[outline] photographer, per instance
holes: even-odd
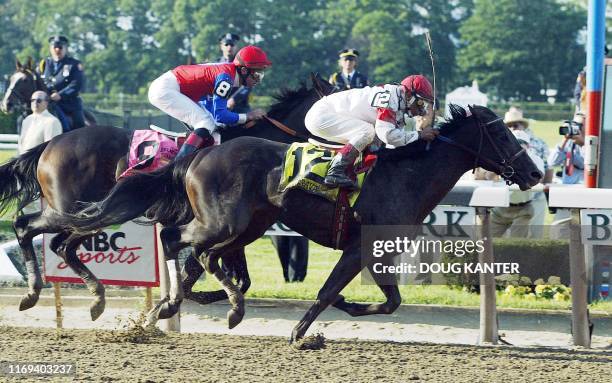
[[[584,166],[583,148],[584,142],[584,115],[581,113],[576,113],[572,121],[566,121],[559,129],[559,133],[564,136],[563,140],[551,153],[549,157],[549,162],[551,166],[557,166],[562,165],[561,176],[560,174],[562,184],[583,184]],[[550,228],[550,239],[565,239],[569,237],[569,224],[566,220],[570,217],[569,210],[565,209],[558,209],[555,213],[554,220]]]
[[[564,135],[564,139],[550,154],[548,161],[551,166],[562,166],[561,179],[562,184],[576,184],[583,183],[584,163],[583,151],[584,139],[584,115],[581,113],[576,113],[572,121],[567,121],[559,129],[560,134]]]

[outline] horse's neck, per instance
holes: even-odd
[[[407,199],[406,203],[413,208],[403,209],[402,224],[420,224],[453,187],[462,175],[471,168],[473,159],[465,152],[453,146],[441,143],[432,147],[431,151],[419,158],[402,159],[395,161],[386,161],[380,164],[394,168],[391,172],[383,171],[383,180],[388,188],[398,188],[398,191],[390,191],[391,195],[405,195]],[[393,179],[396,174],[397,180]]]

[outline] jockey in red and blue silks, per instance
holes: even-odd
[[[165,73],[153,81],[149,88],[148,97],[152,104],[169,115],[193,127],[194,131],[189,136],[179,152],[177,158],[184,156],[201,148],[213,145],[219,141],[219,135],[215,132],[216,126],[242,124],[250,120],[260,119],[265,113],[261,110],[254,110],[245,114],[238,114],[231,111],[227,108],[227,100],[231,97],[230,91],[233,86],[242,86],[253,87],[260,83],[264,76],[264,72],[271,64],[263,50],[254,46],[246,46],[237,53],[232,63],[212,63],[193,65],[183,65]],[[203,102],[204,108],[198,105],[199,100]]]

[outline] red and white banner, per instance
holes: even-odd
[[[157,239],[154,226],[140,225],[132,222],[128,222],[121,225],[108,228],[83,242],[77,251],[77,255],[81,260],[103,283],[108,285],[141,286],[151,287],[159,285],[159,274],[157,258]],[[56,282],[82,283],[81,279],[67,266],[65,262],[50,249],[51,239],[56,236],[52,234],[44,234],[43,242],[44,274],[47,281]]]

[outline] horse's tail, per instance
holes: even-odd
[[[15,201],[17,204],[17,209],[20,210],[28,204],[41,197],[41,190],[37,178],[37,168],[39,159],[48,144],[48,141],[35,147],[21,155],[13,158],[4,164],[0,166],[0,215],[7,212]]]
[[[184,186],[184,177],[193,156],[188,156],[177,161],[173,161],[163,168],[150,173],[139,173],[129,176],[116,184],[102,201],[90,203],[81,203],[81,210],[74,215],[63,215],[62,224],[66,227],[76,228],[80,231],[90,231],[100,229],[107,226],[119,224],[144,216],[163,224],[181,224],[193,217]]]

